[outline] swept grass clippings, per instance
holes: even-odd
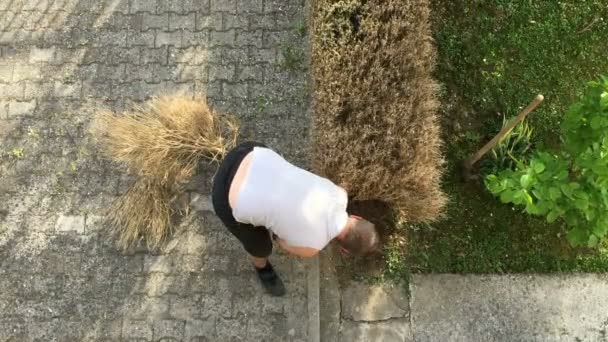
[[[315,1],[313,17],[312,52],[313,75],[316,88],[314,96],[313,169],[345,187],[354,198],[360,200],[381,200],[387,202],[400,213],[401,218],[410,221],[431,221],[440,216],[446,203],[446,197],[439,187],[444,162],[441,153],[440,127],[436,113],[438,105],[437,96],[438,86],[431,76],[434,67],[435,53],[431,38],[428,1],[390,0],[379,4],[362,0]]]
[[[132,173],[136,174],[140,177],[112,206],[106,216],[112,227],[111,233],[120,248],[126,250],[133,246],[141,237],[145,238],[149,248],[156,249],[162,244],[172,231],[172,219],[176,213],[176,201],[183,192],[183,184],[194,175],[198,166],[201,161],[215,162],[220,160],[236,144],[239,128],[235,118],[213,111],[202,98],[193,98],[182,95],[156,97],[142,105],[136,105],[123,113],[116,113],[106,108],[96,111],[96,120],[93,131],[102,150],[110,159],[126,165]]]

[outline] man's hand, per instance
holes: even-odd
[[[275,240],[281,248],[291,254],[299,257],[308,258],[312,257],[318,254],[319,250],[313,248],[305,247],[299,247],[291,246],[285,241],[277,237],[276,236]]]

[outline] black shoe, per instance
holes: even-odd
[[[256,268],[257,273],[260,280],[262,284],[268,293],[272,295],[277,297],[284,296],[286,292],[283,282],[274,270],[269,261],[264,268],[260,269]]]

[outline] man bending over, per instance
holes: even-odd
[[[213,180],[212,202],[216,213],[230,232],[238,239],[249,254],[262,284],[271,295],[280,296],[285,295],[285,286],[268,260],[273,248],[272,238],[288,253],[301,257],[313,257],[335,238],[346,253],[353,255],[364,255],[376,250],[379,244],[379,239],[374,224],[361,218],[347,214],[346,210],[348,199],[346,191],[332,182],[293,165],[276,153],[262,144],[247,142],[239,145],[227,154]]]

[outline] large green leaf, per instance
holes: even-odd
[[[600,129],[602,126],[602,118],[598,116],[594,116],[590,121],[590,127],[595,130]]]
[[[568,171],[566,170],[562,170],[556,175],[556,179],[559,180],[564,180],[568,178]]]
[[[579,218],[577,214],[572,210],[568,211],[567,211],[564,218],[568,225],[568,226],[573,227],[574,227],[578,226],[579,222]]]
[[[511,190],[506,190],[500,194],[500,199],[502,203],[509,203],[513,202],[515,191]]]
[[[525,189],[529,188],[532,183],[533,177],[528,174],[524,174],[526,175],[521,176],[520,181],[521,186]]]
[[[589,201],[588,200],[577,198],[579,199],[575,199],[573,203],[574,203],[575,207],[583,211],[585,211],[589,205]]]
[[[598,220],[592,231],[593,233],[594,234],[600,237],[604,237],[608,231],[608,224],[605,223]]]
[[[589,238],[589,233],[585,230],[578,227],[576,227],[568,232],[566,237],[570,244],[575,247],[578,246],[582,245],[587,243]]]
[[[548,214],[547,217],[547,221],[548,223],[552,223],[556,221],[559,217],[560,215],[559,211],[555,210],[551,210]]]
[[[531,195],[525,190],[522,190],[522,196],[527,204],[531,204],[533,203],[533,199]]]
[[[601,96],[600,103],[600,108],[603,110],[607,110],[608,108],[608,92],[603,92]]]
[[[588,240],[588,247],[594,248],[598,246],[599,241],[598,237],[594,235],[591,235]]]
[[[532,160],[531,162],[531,166],[534,171],[539,174],[543,172],[546,168],[545,164],[537,160]]]
[[[562,193],[559,188],[555,187],[551,187],[550,189],[549,187],[549,195],[550,199],[555,201],[556,200],[560,199],[562,197]]]

